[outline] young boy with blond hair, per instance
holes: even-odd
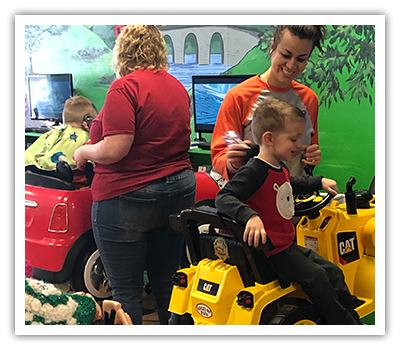
[[[40,136],[25,152],[25,170],[48,176],[56,177],[69,182],[74,182],[78,187],[86,185],[86,178],[83,172],[78,169],[73,158],[75,150],[89,141],[89,129],[91,120],[97,117],[98,113],[97,109],[91,101],[85,97],[81,96],[75,96],[68,99],[65,103],[63,111],[63,126],[54,128]],[[70,169],[65,167],[63,162],[68,163]]]
[[[219,211],[235,220],[245,223],[244,241],[256,247],[261,243],[266,244],[268,238],[272,244],[273,248],[265,252],[279,280],[299,284],[328,324],[362,324],[358,315],[354,310],[355,305],[354,298],[349,291],[340,268],[311,250],[300,246],[294,243],[295,229],[291,221],[294,214],[294,203],[293,194],[305,194],[322,189],[336,196],[338,189],[336,182],[321,176],[315,177],[307,175],[300,177],[291,177],[283,161],[290,161],[303,151],[302,137],[305,131],[305,117],[300,109],[286,102],[275,99],[269,99],[262,102],[255,111],[252,123],[253,140],[261,147],[258,156],[250,159],[220,191],[216,198],[216,206]]]

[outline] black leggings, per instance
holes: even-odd
[[[351,294],[345,282],[342,270],[336,265],[311,250],[300,246],[294,243],[288,248],[283,251],[272,256],[269,259],[276,273],[283,281],[292,282],[299,284],[317,309],[329,324],[336,325],[359,324],[359,315],[354,311],[355,299]]]

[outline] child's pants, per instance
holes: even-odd
[[[269,259],[277,275],[283,280],[299,284],[328,324],[335,325],[360,324],[359,318],[358,314],[354,311],[355,299],[350,293],[348,288],[345,282],[342,270],[336,265],[311,250],[300,246],[294,243],[288,248],[281,252],[269,257]]]

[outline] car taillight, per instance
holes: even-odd
[[[172,277],[172,281],[173,285],[176,285],[180,287],[186,288],[187,286],[187,276],[185,273],[181,272],[176,272]]]
[[[241,291],[237,296],[237,303],[240,307],[241,306],[248,308],[253,308],[254,306],[254,298],[253,294],[247,291]]]
[[[60,233],[64,233],[68,231],[68,208],[66,204],[62,203],[56,205],[53,210],[50,221],[49,228],[48,230],[51,232]]]

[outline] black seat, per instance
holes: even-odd
[[[237,266],[245,286],[251,286],[256,282],[261,284],[265,284],[277,279],[275,274],[264,252],[249,246],[242,241],[244,225],[228,218],[221,216],[215,208],[205,207],[184,210],[180,215],[180,221],[181,229],[184,233],[186,241],[192,261],[192,264],[197,265],[199,261],[205,258],[214,259],[218,259],[215,251],[214,244],[215,240],[222,237],[227,246],[229,257],[224,261],[228,264]],[[204,224],[210,224],[208,234],[204,233],[200,235],[199,226]]]
[[[29,172],[25,172],[25,184],[34,186],[54,189],[63,190],[75,190],[75,188],[73,184],[65,181],[58,178]]]
[[[252,272],[244,252],[240,243],[231,239],[223,238],[227,246],[228,250],[229,257],[224,261],[228,264],[233,265],[237,267],[242,278],[243,282],[246,287],[255,284],[254,275]],[[207,258],[214,260],[219,258],[218,257],[215,252],[214,243],[217,239],[222,237],[217,235],[201,234],[200,237],[200,245],[201,257],[202,259]]]

